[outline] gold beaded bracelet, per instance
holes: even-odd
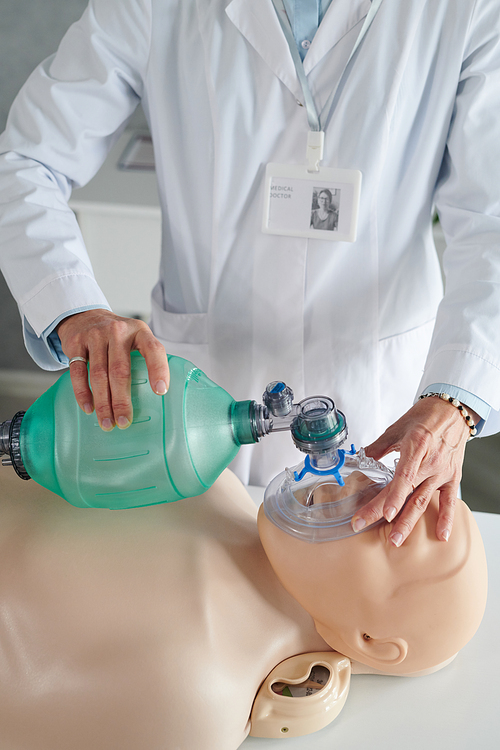
[[[421,399],[433,396],[441,398],[443,400],[447,401],[458,409],[462,415],[469,429],[470,435],[468,440],[472,439],[477,434],[477,430],[472,418],[459,400],[446,393],[433,393],[422,394],[419,398]]]

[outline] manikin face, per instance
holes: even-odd
[[[485,608],[487,581],[485,555],[478,529],[465,503],[458,501],[454,527],[449,543],[441,542],[435,536],[437,501],[436,497],[402,547],[397,548],[388,540],[393,525],[385,523],[358,535],[336,541],[311,544],[295,538],[278,528],[266,517],[261,507],[259,514],[259,531],[265,551],[281,583],[312,617],[318,632],[333,649],[370,667],[392,674],[409,674],[432,668],[451,658],[470,640],[480,623]]]

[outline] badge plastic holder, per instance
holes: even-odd
[[[264,208],[262,229],[263,233],[340,242],[354,242],[356,238],[362,174],[357,170],[320,167],[313,171],[309,171],[308,164],[298,165],[271,163],[266,167]],[[313,227],[314,215],[319,210],[319,201],[321,193],[329,199],[329,217],[321,223],[328,228],[317,228]]]

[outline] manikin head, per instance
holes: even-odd
[[[452,658],[472,637],[480,624],[486,603],[487,583],[486,560],[481,538],[472,514],[462,501],[458,501],[453,529],[449,542],[438,541],[435,534],[438,502],[437,493],[412,533],[399,549],[388,540],[393,525],[385,522],[357,535],[328,542],[310,543],[294,537],[273,524],[260,507],[258,521],[261,540],[272,567],[285,588],[313,618],[317,631],[333,649],[356,661],[388,674],[413,674],[434,668]]]

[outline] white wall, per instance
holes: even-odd
[[[80,17],[87,4],[87,0],[0,0],[0,132],[4,130],[10,107],[18,91],[37,64],[56,51],[62,37],[70,25]],[[25,351],[22,339],[21,328],[17,307],[0,272],[0,370],[38,369]],[[142,112],[139,109],[134,118],[134,123],[138,128],[146,125]]]
[[[60,40],[71,23],[78,19],[87,5],[87,0],[0,0],[0,131],[4,129],[9,108],[17,92],[36,65],[42,60],[56,50]]]
[[[88,0],[0,0],[0,132],[4,129],[9,109],[17,92],[36,65],[42,60],[56,50],[60,40],[70,24],[79,18],[86,6]],[[35,369],[34,365],[24,349],[17,307],[0,274],[0,368],[25,369]]]

